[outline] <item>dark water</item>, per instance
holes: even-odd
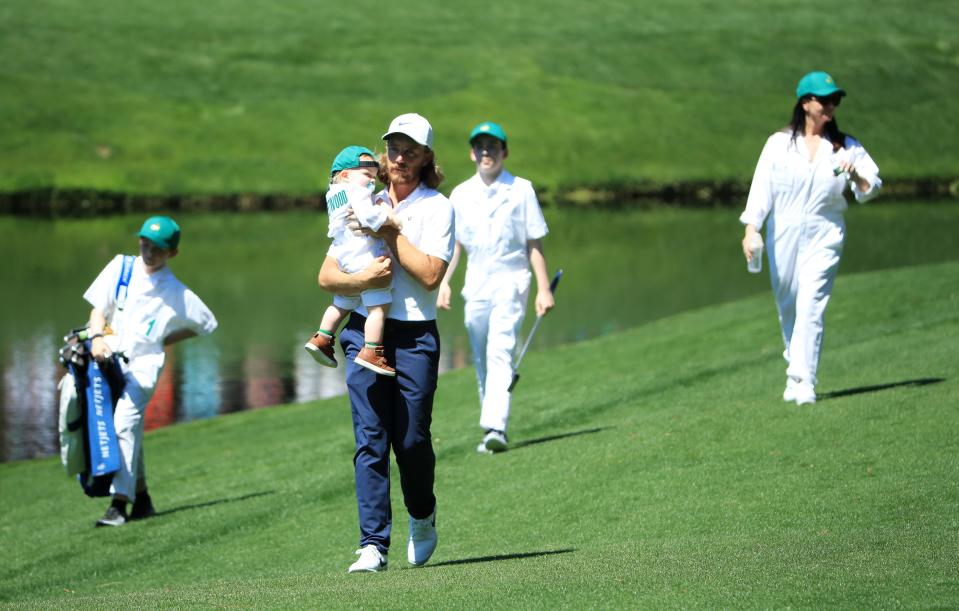
[[[193,339],[169,348],[167,364],[146,415],[148,429],[239,411],[337,396],[345,393],[344,370],[319,367],[302,348],[330,299],[316,287],[316,274],[326,249],[325,216],[297,213],[178,215],[184,234],[180,255],[169,263],[174,272],[202,297],[219,318],[220,326],[212,336]],[[741,234],[736,210],[682,210],[667,208],[649,211],[604,211],[546,210],[551,231],[544,244],[551,269],[563,267],[566,273],[557,295],[557,307],[540,328],[530,350],[596,337],[691,308],[726,301],[769,290],[766,274],[747,275],[738,244]],[[4,462],[57,454],[58,382],[64,371],[55,358],[63,333],[86,320],[90,308],[80,296],[112,254],[136,251],[135,232],[142,220],[139,216],[50,222],[0,217],[0,253],[9,264],[0,269],[6,299],[0,301],[0,389],[3,403],[0,418],[0,456]],[[848,238],[841,273],[956,259],[959,253],[953,228],[959,225],[959,205],[938,203],[901,203],[851,209],[847,216]],[[438,321],[442,338],[441,371],[468,366],[471,358],[462,322],[462,301],[456,301],[452,312],[442,312]],[[461,269],[453,290],[463,287]],[[523,331],[530,329],[533,317],[528,317]],[[771,296],[769,316],[776,316]]]

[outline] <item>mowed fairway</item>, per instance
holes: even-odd
[[[473,173],[465,141],[471,127],[482,120],[499,120],[511,135],[510,167],[542,188],[750,178],[766,136],[788,122],[798,77],[813,69],[827,69],[849,93],[837,116],[842,127],[863,141],[887,178],[956,177],[959,104],[959,4],[953,0],[927,0],[919,7],[907,0],[821,0],[633,1],[526,0],[507,3],[466,0],[446,4],[427,0],[345,6],[325,0],[285,0],[281,2],[104,0],[93,6],[81,0],[5,0],[0,5],[0,189],[94,188],[133,193],[317,193],[326,189],[326,169],[336,152],[349,143],[374,147],[393,116],[414,110],[428,116],[435,127],[437,159],[448,169],[448,189]]]
[[[15,607],[133,608],[146,606],[470,608],[589,607],[955,607],[959,602],[957,511],[959,360],[959,263],[839,276],[828,317],[818,404],[802,408],[781,402],[784,367],[772,300],[769,294],[673,316],[617,335],[529,355],[517,391],[510,453],[492,456],[475,455],[477,409],[470,369],[442,376],[434,416],[440,546],[428,567],[410,570],[405,560],[406,521],[401,499],[394,494],[396,526],[389,571],[376,575],[346,575],[357,537],[351,463],[352,442],[346,398],[227,416],[149,433],[146,445],[158,517],[116,529],[91,528],[106,503],[86,500],[54,459],[0,465],[0,601]]]

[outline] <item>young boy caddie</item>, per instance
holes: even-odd
[[[134,257],[118,255],[106,265],[84,294],[84,299],[92,305],[88,332],[92,339],[91,354],[100,363],[115,353],[120,353],[125,386],[114,411],[114,422],[120,453],[120,468],[114,476],[110,490],[112,501],[103,517],[96,521],[96,526],[123,526],[128,520],[148,518],[155,512],[147,487],[143,447],[144,412],[164,365],[164,347],[194,336],[209,334],[217,328],[217,319],[200,298],[175,277],[166,262],[178,255],[181,232],[176,222],[168,216],[154,216],[145,221],[138,234],[140,256]]]
[[[550,288],[542,240],[549,231],[531,182],[513,175],[504,168],[509,152],[506,133],[499,124],[483,121],[469,135],[470,157],[478,169],[473,177],[455,187],[449,198],[455,212],[455,242],[454,253],[438,292],[437,307],[450,310],[452,290],[449,284],[464,250],[468,258],[465,283],[462,293],[465,303],[465,323],[470,339],[477,377],[481,407],[480,425],[485,433],[476,451],[483,453],[499,452],[508,449],[507,430],[511,404],[510,386],[513,375],[513,354],[524,317],[532,276],[536,278],[535,312],[542,317],[554,307],[554,299]]]

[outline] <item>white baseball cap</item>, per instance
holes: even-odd
[[[387,140],[392,134],[401,133],[409,137],[419,144],[432,149],[433,141],[433,131],[431,126],[426,118],[416,113],[407,113],[396,117],[391,123],[387,132],[383,135],[382,139]]]

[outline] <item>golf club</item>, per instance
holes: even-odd
[[[532,339],[543,317],[542,315],[538,315],[529,333],[517,360],[513,368],[513,376],[510,384],[508,388],[508,392],[512,392],[519,380],[520,376],[518,372],[519,367],[530,345]],[[563,274],[563,269],[558,269],[550,284],[550,292],[555,295],[559,282]]]

